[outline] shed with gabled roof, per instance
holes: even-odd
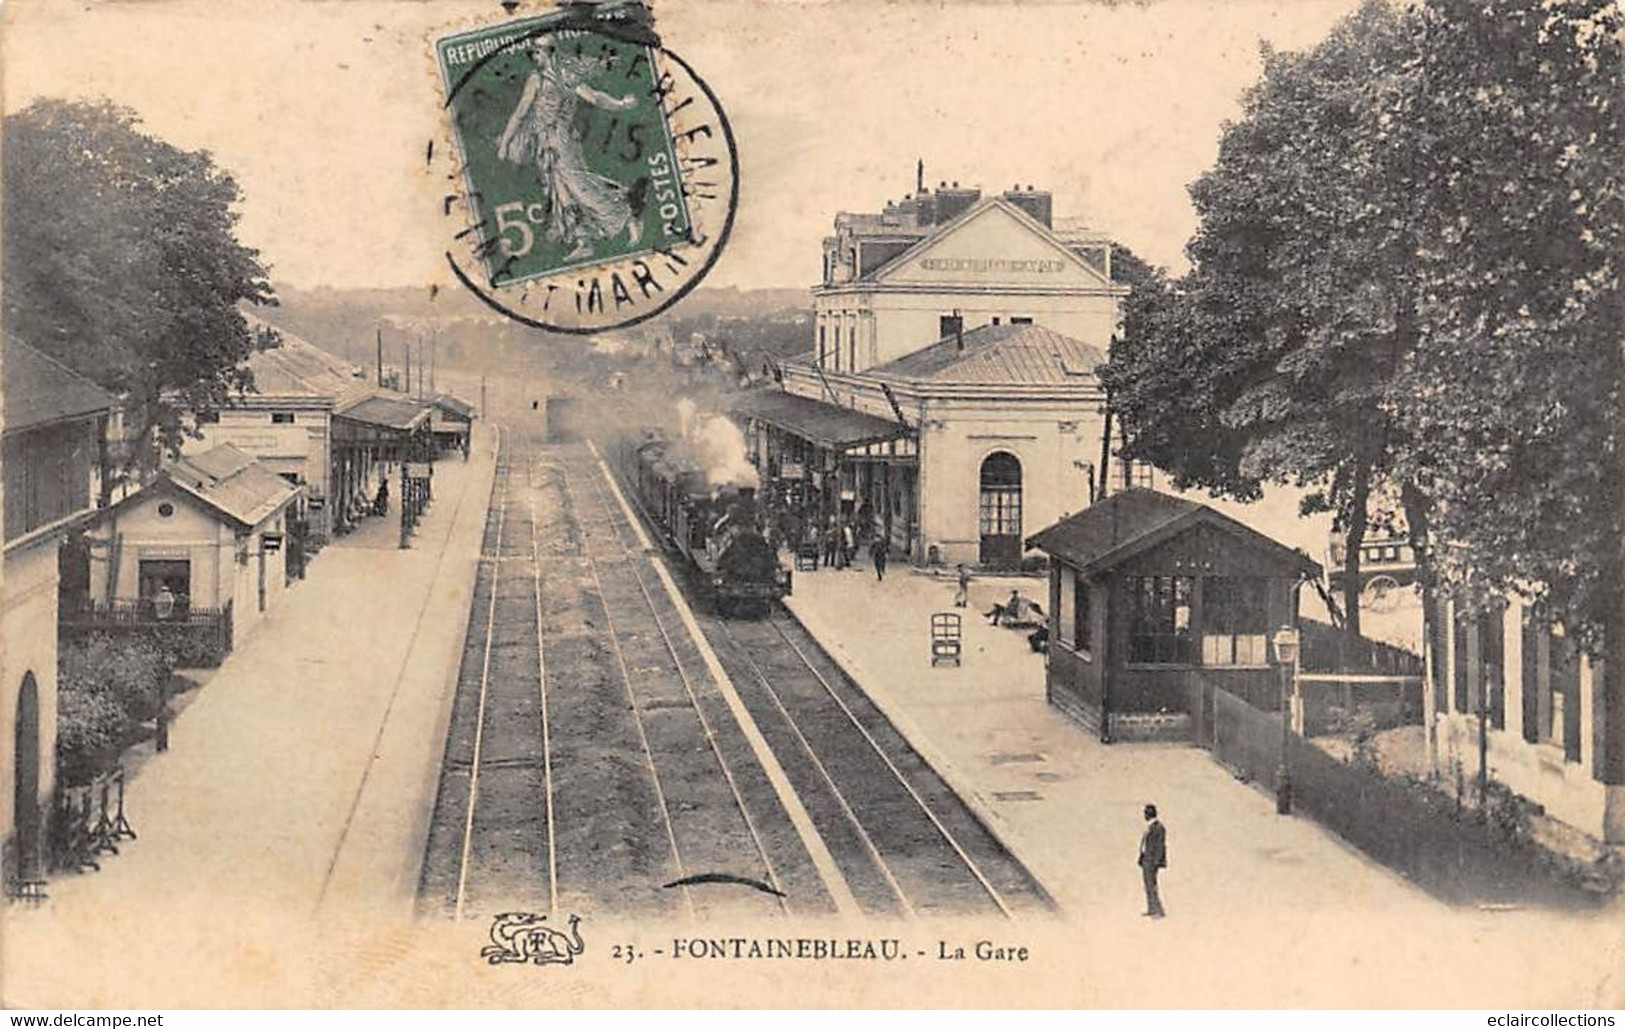
[[[224,444],[167,461],[153,480],[110,507],[90,534],[101,541],[91,566],[90,592],[95,604],[137,609],[144,617],[157,617],[159,595],[167,593],[164,617],[185,618],[209,614],[230,621],[234,644],[269,610],[302,565],[302,543],[293,525],[295,506],[304,490],[233,445]]]
[[[1103,739],[1204,739],[1211,726],[1213,689],[1221,688],[1267,710],[1279,709],[1279,681],[1268,639],[1280,626],[1297,626],[1297,585],[1321,572],[1311,558],[1206,505],[1148,489],[1131,489],[1110,496],[1030,537],[1026,542],[1050,558],[1050,638],[1045,690],[1050,702],[1099,733]]]

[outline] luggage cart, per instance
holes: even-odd
[[[931,666],[949,662],[960,667],[962,654],[962,619],[960,613],[938,612],[931,615]]]

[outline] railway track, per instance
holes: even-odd
[[[419,886],[420,911],[468,918],[508,910],[588,912],[702,921],[829,914],[839,910],[885,916],[1018,915],[1050,907],[1042,890],[804,631],[777,611],[757,622],[727,622],[689,609],[667,589],[668,578],[595,454],[575,445],[546,446],[512,433],[499,461]]]
[[[763,620],[727,619],[704,613],[699,620],[754,719],[763,730],[841,866],[840,870],[865,913],[880,915],[933,915],[996,914],[1011,917],[1053,910],[1053,902],[1025,868],[1007,851],[801,625],[776,605]],[[625,518],[610,517],[627,548],[636,544]]]

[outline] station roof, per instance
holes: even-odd
[[[451,394],[442,393],[436,396],[433,401],[433,405],[448,414],[464,419],[471,419],[475,413],[472,405]]]
[[[4,340],[3,402],[5,431],[9,433],[58,422],[87,417],[109,410],[115,406],[114,398],[93,382],[44,353],[8,335]]]
[[[1206,505],[1153,490],[1135,488],[1113,494],[1078,513],[1049,526],[1025,541],[1028,548],[1038,548],[1084,572],[1102,573],[1200,524],[1207,524],[1267,551],[1287,565],[1312,576],[1320,574],[1320,566],[1307,556]]]
[[[245,364],[254,377],[254,389],[245,399],[260,397],[268,399],[331,399],[338,405],[366,394],[372,388],[366,380],[356,378],[349,363],[284,329],[274,328],[281,345],[251,354]],[[270,329],[274,327],[246,312],[244,316],[251,329]]]
[[[373,389],[370,393],[336,411],[337,417],[379,428],[397,431],[408,431],[420,425],[430,415],[431,405],[405,396],[392,396]]]
[[[757,419],[825,447],[840,449],[905,437],[911,430],[894,420],[882,418],[864,412],[777,390],[745,392],[737,396],[731,409],[732,415]]]
[[[165,465],[161,474],[173,485],[210,508],[245,527],[251,528],[272,514],[298,494],[301,488],[290,483],[243,451],[230,444],[223,444],[207,451],[178,458]]]
[[[1098,348],[1040,325],[988,325],[964,332],[962,349],[958,338],[951,335],[921,349],[869,369],[872,374],[903,380],[1004,385],[1047,385],[1091,382],[1096,368],[1108,359]]]

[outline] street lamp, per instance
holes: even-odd
[[[1280,753],[1277,774],[1277,813],[1284,815],[1291,813],[1292,795],[1289,770],[1289,734],[1290,730],[1289,713],[1293,671],[1298,657],[1299,633],[1290,626],[1283,626],[1274,634],[1273,643],[1280,676],[1280,702],[1279,713],[1281,725]]]

